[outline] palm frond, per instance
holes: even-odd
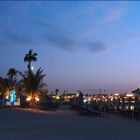
[[[43,71],[40,67],[36,72],[37,73],[32,73],[34,72],[30,71],[27,73],[26,74],[20,73],[22,77],[21,84],[22,82],[22,87],[23,85],[26,91],[28,95],[29,94],[31,93],[34,94],[40,89],[42,82],[43,84],[43,79],[45,75],[44,73],[43,75]]]

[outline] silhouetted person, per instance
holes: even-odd
[[[83,106],[83,93],[80,91],[78,98],[78,105],[79,111],[81,111]]]

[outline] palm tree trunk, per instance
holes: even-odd
[[[30,108],[35,108],[35,95],[32,95],[32,98],[30,102],[29,103]]]
[[[31,62],[30,60],[28,65],[29,66],[27,66],[29,71],[31,71]]]

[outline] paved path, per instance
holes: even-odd
[[[139,140],[140,138],[140,121],[137,121],[119,117],[117,116],[111,116],[108,118],[85,117],[81,117],[77,115],[77,113],[72,111],[68,111],[65,107],[61,107],[58,111],[54,112],[35,111],[16,109],[0,108],[0,140]]]

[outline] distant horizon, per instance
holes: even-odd
[[[95,94],[106,94],[111,93],[109,94],[116,93],[121,94],[130,93],[140,87],[137,87],[135,88],[131,90],[132,89],[128,90],[117,90],[119,91],[115,90],[111,89],[113,90],[105,90],[104,92],[104,89],[100,90],[102,89],[59,89],[59,93],[62,94],[63,94],[64,91],[67,91],[69,93],[77,93],[78,90],[79,90],[84,94],[92,94],[90,95]],[[54,94],[55,90],[55,89],[49,89],[49,93],[53,92]],[[57,89],[59,88],[55,88]]]
[[[67,91],[71,93],[75,93],[79,90],[80,90],[84,93],[87,94],[85,93],[91,94],[106,93],[110,93],[108,92],[113,93],[113,92],[116,93],[121,93],[130,92],[140,87],[136,86],[138,87],[133,87],[133,89],[129,88],[130,89],[122,89],[124,88],[120,89],[106,88],[107,89],[103,88],[95,88],[97,87],[91,88],[85,88],[87,87],[83,88],[79,87],[80,88],[76,87],[78,88],[74,87],[76,88],[70,88],[60,87],[56,85],[56,87],[51,87],[51,86],[46,83],[48,82],[43,81],[47,84],[49,93],[54,92],[55,92],[56,89],[59,89],[60,92],[63,93],[63,91]],[[0,77],[6,78],[7,76],[8,69],[7,71],[4,75],[0,74]],[[24,70],[26,71],[28,69]],[[15,69],[17,70],[16,67]],[[26,67],[27,67],[26,65],[25,69]],[[22,72],[24,72],[23,70]]]

